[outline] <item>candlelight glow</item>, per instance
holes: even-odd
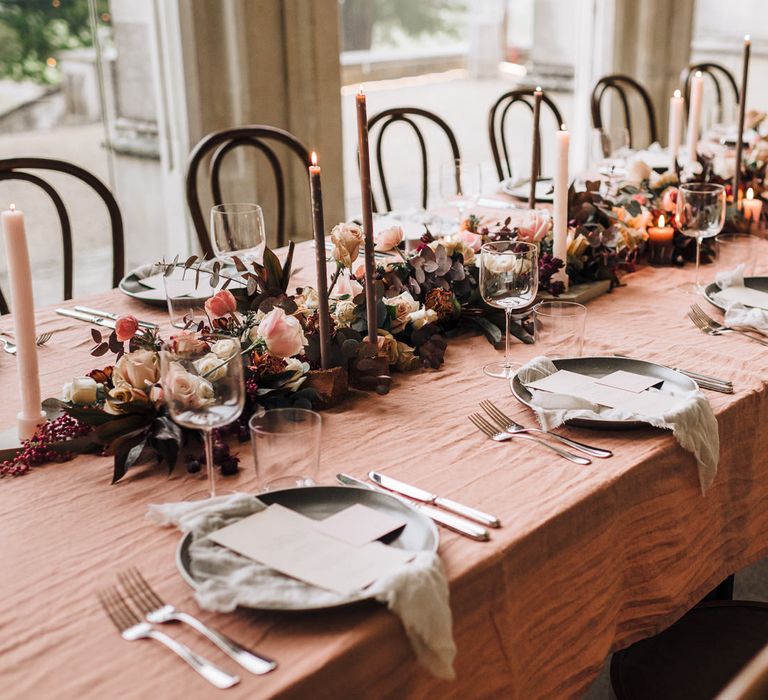
[[[746,198],[747,200],[751,200],[755,197],[754,196],[753,188],[749,187],[746,194]]]
[[[751,40],[751,37],[748,33],[746,36],[745,34],[744,40],[745,44],[750,44]]]
[[[561,131],[567,131],[565,123],[561,123],[560,127]]]
[[[10,205],[10,211],[14,212],[16,210],[15,205],[16,204],[12,203]]]
[[[695,74],[696,79],[697,78],[701,78],[702,76],[702,74],[700,70],[697,70]]]
[[[313,166],[316,166],[317,164],[317,157],[316,152],[312,151],[311,156],[311,162]]]
[[[664,228],[665,226],[665,218],[663,214],[662,213],[659,217],[658,222],[658,227],[660,228]]]
[[[681,96],[681,91],[678,89],[676,89],[673,94],[674,97],[676,98],[680,98]]]
[[[535,91],[535,92],[540,93],[542,92],[542,90],[541,86],[536,86]]]
[[[359,94],[362,95],[364,94],[363,86],[361,83],[359,86]]]

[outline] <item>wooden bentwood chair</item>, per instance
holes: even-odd
[[[31,157],[0,159],[0,180],[16,180],[28,182],[39,187],[48,195],[55,207],[60,221],[63,247],[64,285],[64,299],[71,299],[73,291],[73,251],[71,223],[64,201],[56,190],[49,182],[38,175],[25,171],[30,170],[60,172],[76,178],[92,188],[105,204],[109,214],[111,226],[113,263],[112,276],[112,287],[118,286],[124,272],[124,246],[123,223],[118,205],[113,195],[103,182],[87,170],[68,162],[54,159]],[[0,289],[0,313],[5,314],[11,311]]]
[[[521,103],[528,107],[533,114],[533,99],[534,89],[518,89],[507,92],[500,96],[489,111],[488,124],[488,132],[490,145],[499,180],[504,180],[513,176],[505,128],[506,119],[511,108],[516,104]],[[547,107],[554,118],[558,128],[564,123],[560,111],[552,99],[545,92],[542,96],[542,105]],[[539,153],[539,163],[543,162],[542,149]]]
[[[373,134],[378,126],[378,132],[375,139],[375,160],[386,212],[393,210],[390,194],[385,175],[383,152],[383,136],[388,127],[395,123],[403,123],[409,125],[415,134],[418,142],[421,155],[421,204],[423,209],[427,209],[428,191],[428,158],[425,139],[421,129],[415,118],[426,120],[434,124],[442,130],[448,140],[454,162],[460,159],[460,152],[457,140],[452,130],[444,120],[436,114],[420,108],[412,107],[394,107],[379,112],[368,120],[369,133]],[[374,212],[380,211],[374,194],[372,198]]]
[[[206,136],[195,146],[190,155],[186,174],[186,196],[191,215],[202,253],[211,258],[214,254],[206,220],[201,207],[197,182],[200,164],[212,152],[209,170],[209,181],[214,204],[219,205],[223,203],[220,180],[221,167],[225,157],[236,148],[243,146],[251,147],[264,154],[269,163],[276,187],[277,209],[277,247],[285,245],[285,205],[286,194],[284,170],[274,148],[274,144],[282,144],[298,157],[304,168],[310,166],[310,153],[306,146],[290,133],[280,128],[263,125],[247,125],[214,132]]]
[[[718,119],[723,120],[723,113],[724,97],[728,86],[733,94],[734,103],[738,105],[740,101],[740,92],[735,77],[727,68],[719,64],[710,62],[703,62],[688,66],[681,71],[680,78],[680,83],[683,87],[683,91],[687,113],[689,108],[691,88],[691,82],[695,73],[699,71],[710,79],[715,89],[716,101],[718,109]]]
[[[597,128],[603,128],[601,109],[603,98],[607,96],[610,90],[616,92],[621,103],[626,127],[629,133],[630,148],[638,148],[636,135],[633,135],[629,95],[631,91],[637,94],[645,107],[647,131],[650,140],[648,144],[658,141],[657,123],[654,107],[648,91],[638,82],[629,76],[618,74],[601,77],[594,86],[591,97],[591,111],[593,126]]]

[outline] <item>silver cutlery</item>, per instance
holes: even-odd
[[[7,353],[16,355],[17,349],[17,344],[9,339],[0,336],[0,342],[3,346],[3,350]],[[49,341],[53,334],[53,332],[46,332],[39,335],[35,338],[35,345],[40,346],[44,345]]]
[[[500,522],[496,517],[449,499],[441,497],[428,491],[424,490],[375,471],[370,471],[367,477],[377,484],[388,490],[421,502],[436,506],[489,527],[496,528],[500,527]]]
[[[428,505],[423,504],[393,493],[373,484],[368,483],[343,473],[336,474],[337,481],[343,485],[359,487],[385,494],[391,497],[396,498],[407,505],[420,511],[437,523],[453,531],[477,541],[487,541],[491,538],[487,529],[468,521]]]
[[[180,657],[202,676],[217,688],[223,689],[231,687],[239,682],[239,677],[232,675],[217,667],[205,658],[194,653],[186,646],[165,634],[157,630],[149,623],[141,620],[137,614],[122,597],[116,587],[110,587],[99,592],[98,596],[102,606],[110,619],[126,641],[133,641],[141,639],[154,639],[169,648]]]
[[[494,441],[503,442],[519,439],[529,440],[545,447],[555,452],[560,456],[573,462],[582,465],[586,465],[591,464],[591,460],[568,452],[557,447],[537,437],[523,433],[509,433],[496,427],[488,421],[481,414],[475,413],[469,416],[469,420],[480,430]]]
[[[275,661],[260,656],[243,647],[236,642],[210,628],[196,618],[177,609],[172,605],[164,602],[151,587],[136,568],[132,567],[126,571],[118,574],[118,579],[136,607],[149,623],[160,624],[171,622],[182,622],[196,630],[244,668],[254,674],[262,675],[275,669],[278,665]]]
[[[115,320],[98,315],[70,309],[60,308],[56,310],[56,314],[62,316],[88,322],[96,325],[113,329],[115,328]]]
[[[114,320],[118,319],[118,315],[111,312],[104,311],[83,306],[75,306],[73,310],[80,312],[90,314],[98,317]],[[139,320],[138,323],[139,327],[153,330],[158,328],[158,325],[151,322],[143,321]]]
[[[696,326],[706,334],[715,336],[727,333],[735,333],[747,338],[764,346],[768,346],[768,340],[761,339],[749,334],[747,331],[727,326],[716,321],[707,315],[698,305],[694,304],[690,308],[688,312],[688,316]]]
[[[683,368],[670,368],[693,380],[699,388],[706,389],[722,393],[731,394],[735,393],[731,381],[722,380],[682,369]]]
[[[595,457],[602,458],[608,458],[613,456],[612,451],[588,445],[555,433],[545,431],[539,428],[527,428],[517,423],[511,418],[506,415],[494,404],[488,400],[480,401],[480,405],[491,418],[496,423],[501,427],[503,431],[513,435],[529,433],[541,433],[563,444]]]

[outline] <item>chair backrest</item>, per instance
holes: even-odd
[[[202,252],[210,258],[214,254],[207,223],[201,208],[197,179],[200,166],[203,160],[212,153],[209,169],[209,181],[214,205],[223,204],[220,179],[222,163],[227,154],[239,147],[251,147],[264,154],[269,164],[275,182],[277,205],[277,246],[285,245],[285,209],[286,191],[284,171],[280,161],[273,147],[275,143],[284,145],[299,158],[304,167],[310,166],[310,153],[306,146],[290,133],[280,128],[263,125],[247,125],[214,132],[206,136],[195,146],[190,155],[187,168],[186,183],[186,196],[191,216]]]
[[[629,133],[629,146],[637,149],[637,138],[633,135],[629,95],[631,90],[639,96],[645,108],[647,120],[647,131],[650,139],[649,144],[657,141],[658,137],[656,117],[653,104],[648,92],[639,82],[628,76],[620,74],[614,74],[601,77],[594,86],[591,97],[591,110],[593,126],[597,128],[603,128],[603,121],[601,111],[602,99],[611,91],[615,91],[621,103],[626,127]]]
[[[718,695],[715,700],[765,700],[768,696],[768,646],[766,646],[745,666]]]
[[[500,96],[489,111],[488,126],[489,140],[499,180],[503,180],[512,176],[512,169],[507,140],[505,126],[506,119],[511,108],[517,103],[521,103],[527,106],[533,114],[534,88],[528,89],[518,89],[507,92]],[[555,119],[558,128],[564,123],[560,111],[552,99],[545,92],[542,96],[542,104],[547,106]],[[543,160],[540,148],[539,155],[539,163]]]
[[[409,125],[415,134],[419,145],[421,156],[421,200],[422,208],[427,209],[428,191],[428,160],[426,142],[422,131],[414,117],[428,120],[441,129],[447,137],[454,161],[460,159],[460,153],[458,143],[452,130],[442,118],[432,112],[416,107],[394,107],[379,112],[368,120],[369,133],[374,133],[376,126],[381,124],[375,136],[375,152],[376,166],[386,211],[393,210],[390,194],[385,175],[383,152],[383,137],[386,129],[394,123],[400,122]],[[379,212],[375,194],[372,198],[374,211]]]
[[[718,111],[719,120],[723,119],[723,111],[725,88],[730,85],[735,104],[739,104],[740,98],[740,92],[735,77],[728,69],[720,64],[709,62],[703,62],[687,66],[681,71],[680,82],[683,87],[683,91],[687,113],[689,108],[691,88],[691,82],[696,72],[700,71],[704,76],[708,76],[714,86]]]
[[[112,235],[112,249],[113,261],[112,282],[113,288],[118,285],[124,273],[124,246],[123,223],[118,204],[110,191],[102,181],[87,170],[68,162],[54,159],[31,157],[0,159],[0,180],[13,180],[26,181],[39,187],[49,196],[56,209],[60,221],[63,247],[64,281],[64,299],[72,299],[73,281],[73,252],[71,223],[63,200],[56,190],[49,182],[38,175],[26,171],[31,170],[61,172],[76,178],[92,188],[105,204],[110,218]],[[8,313],[10,309],[0,289],[0,314]]]

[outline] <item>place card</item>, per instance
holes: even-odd
[[[209,539],[240,554],[270,567],[286,575],[343,595],[348,595],[363,589],[382,576],[393,573],[414,557],[414,553],[390,547],[379,542],[373,542],[357,547],[315,530],[317,522],[278,504],[273,504],[265,509],[208,535]]]
[[[580,394],[574,392],[581,392],[589,389],[594,382],[592,378],[578,373],[565,370],[558,370],[548,376],[530,383],[526,384],[527,387],[552,393],[569,394],[567,395],[579,396]]]
[[[732,286],[724,289],[716,294],[718,301],[723,301],[731,303],[741,303],[746,306],[768,310],[768,293],[747,287],[739,286]]]
[[[618,370],[601,378],[596,380],[596,384],[607,386],[626,391],[638,393],[643,391],[653,386],[663,383],[663,379],[634,373],[622,370]]]
[[[355,504],[321,521],[315,521],[314,526],[315,530],[331,537],[355,546],[360,546],[374,541],[403,528],[407,522],[404,518],[398,518],[361,504]]]

